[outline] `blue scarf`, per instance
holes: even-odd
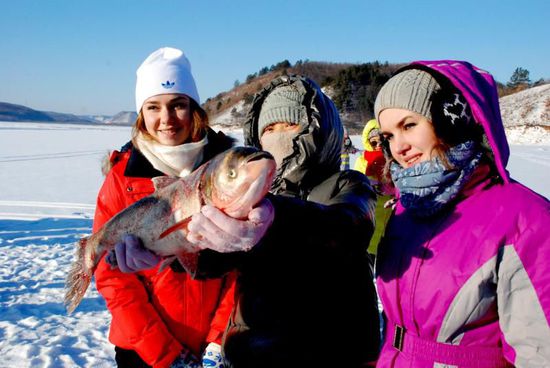
[[[473,172],[480,162],[482,152],[473,141],[468,141],[450,148],[446,153],[452,168],[446,168],[438,157],[416,164],[409,168],[403,168],[398,164],[393,162],[390,167],[390,171],[393,182],[399,190],[401,204],[415,215],[421,217],[427,217],[436,213],[454,199],[470,178]]]

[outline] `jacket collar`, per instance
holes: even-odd
[[[130,156],[125,170],[124,175],[128,177],[149,177],[164,176],[165,174],[155,169],[152,165],[139,150],[135,149],[132,144],[132,148],[130,151]]]

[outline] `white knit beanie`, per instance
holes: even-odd
[[[178,93],[184,94],[193,99],[199,105],[200,101],[195,82],[191,72],[191,66],[189,61],[181,50],[169,47],[164,47],[155,51],[147,57],[137,70],[136,91],[136,111],[139,113],[145,100],[156,95]]]

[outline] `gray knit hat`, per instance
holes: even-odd
[[[422,70],[416,69],[408,69],[395,75],[386,82],[378,93],[374,106],[375,116],[379,121],[379,115],[381,111],[387,108],[400,108],[409,110],[415,112],[424,116],[432,121],[431,110],[432,103],[431,98],[434,93],[442,88],[434,77]]]
[[[300,124],[306,113],[305,108],[302,104],[305,92],[301,92],[294,85],[286,85],[277,87],[272,91],[268,95],[263,102],[259,116],[258,123],[258,132],[261,137],[264,128],[273,123],[280,122],[285,122],[297,124]]]

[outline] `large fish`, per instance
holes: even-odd
[[[89,285],[97,264],[106,252],[114,248],[115,244],[121,240],[125,234],[133,234],[139,237],[146,248],[161,256],[168,257],[163,265],[177,259],[188,272],[193,273],[196,269],[199,248],[186,240],[187,226],[193,214],[198,213],[204,204],[211,204],[234,218],[244,218],[253,207],[263,198],[270,188],[276,167],[273,157],[268,153],[252,147],[234,147],[216,156],[184,178],[172,177],[160,177],[152,178],[156,189],[154,193],[136,202],[113,217],[99,230],[90,236],[82,238],[78,243],[75,260],[72,265],[66,280],[65,304],[69,314],[79,305]]]

